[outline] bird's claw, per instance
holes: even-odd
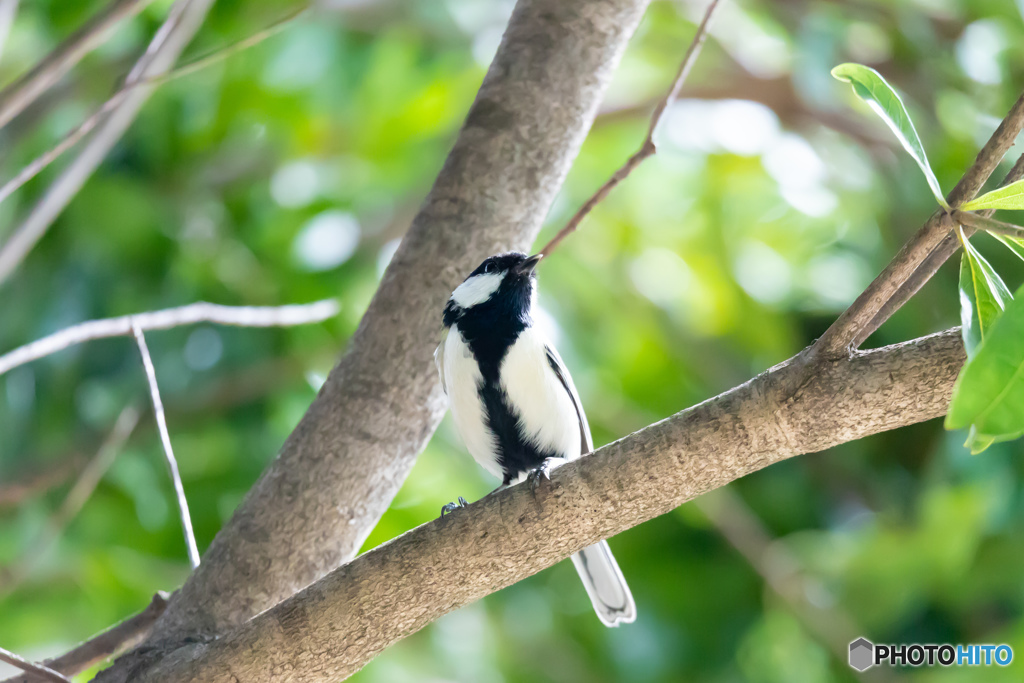
[[[458,502],[450,502],[442,507],[441,516],[443,518],[447,514],[451,513],[459,508],[466,507],[468,504],[465,498],[461,496],[458,497]]]
[[[536,468],[530,471],[528,478],[532,489],[535,490],[540,486],[543,480],[546,480],[550,481],[551,477],[550,476],[551,466],[549,462],[546,461]]]

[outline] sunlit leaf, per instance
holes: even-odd
[[[995,442],[995,438],[991,436],[978,433],[977,429],[973,424],[969,430],[968,437],[964,444],[965,447],[969,449],[972,455],[976,455],[984,451]]]
[[[997,443],[1014,440],[1024,435],[1024,431],[996,436],[980,433],[973,424],[968,431],[968,437],[964,444],[965,447],[969,449],[972,455],[979,454],[995,443]]]
[[[987,193],[963,204],[960,208],[964,210],[999,209],[1024,209],[1024,180],[1020,180]]]
[[[965,366],[956,383],[946,423],[948,429],[975,427],[976,441],[984,437],[994,441],[1012,438],[1024,432],[1024,295],[1023,287],[994,324],[985,339]]]
[[[937,202],[944,208],[949,208],[937,179],[929,164],[925,151],[910,117],[900,97],[881,75],[873,69],[859,64],[845,63],[832,68],[831,74],[837,79],[851,84],[855,93],[875,111],[891,129],[907,152],[913,157],[923,172]]]
[[[988,233],[1001,242],[1015,254],[1015,255],[1024,260],[1024,239],[993,233]]]
[[[966,351],[969,359],[974,357],[977,347],[983,342],[995,321],[1013,297],[1002,280],[992,267],[964,236],[961,231],[961,239],[964,249],[961,261],[960,278],[960,292],[962,331]]]

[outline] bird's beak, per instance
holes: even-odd
[[[543,257],[543,253],[538,253],[527,258],[524,262],[519,265],[518,270],[520,274],[527,274],[533,271],[536,266],[541,260]]]

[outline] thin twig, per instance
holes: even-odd
[[[224,60],[269,38],[285,29],[289,24],[307,11],[310,6],[303,6],[298,10],[279,20],[266,28],[247,38],[165,74],[132,82],[127,82],[97,110],[63,138],[52,148],[37,157],[23,168],[0,188],[0,203],[34,177],[73,146],[98,125],[105,115],[115,108],[134,90],[143,86],[154,87],[196,72]]]
[[[0,92],[0,129],[42,94],[56,83],[87,54],[101,44],[111,29],[120,22],[134,16],[153,0],[114,0],[90,19],[46,56],[33,68]]]
[[[92,340],[133,334],[133,324],[145,331],[166,329],[203,322],[246,327],[268,327],[289,326],[321,322],[337,314],[341,307],[335,299],[329,299],[309,304],[272,307],[236,307],[200,302],[180,307],[119,317],[89,321],[64,329],[0,356],[0,375],[25,363],[42,358],[74,345]]]
[[[570,234],[576,230],[579,225],[595,206],[599,203],[644,160],[655,154],[657,150],[654,140],[654,135],[668,108],[676,99],[696,60],[706,39],[709,21],[720,0],[711,0],[702,20],[687,50],[669,90],[659,102],[652,113],[646,136],[639,150],[632,155],[579,209],[562,229],[537,252],[542,258],[546,257]]]
[[[164,75],[147,79],[129,87],[136,87],[140,85],[160,85],[194,73],[225,60],[241,52],[259,44],[283,31],[288,25],[302,16],[311,9],[311,5],[305,4],[248,37],[192,61]]]
[[[819,608],[807,600],[809,577],[800,560],[783,545],[778,544],[758,517],[730,487],[724,487],[697,498],[693,503],[763,579],[768,588],[781,598],[801,622],[831,650],[834,657],[845,666],[848,660],[848,644],[867,632],[838,606]],[[881,669],[876,669],[861,675],[868,681],[883,682],[902,680],[897,674]]]
[[[34,664],[25,660],[17,655],[0,647],[0,660],[33,674],[38,678],[42,680],[51,681],[55,683],[71,683],[70,680],[61,674],[45,666]]]
[[[991,233],[1007,235],[1018,238],[1024,238],[1024,227],[1019,226],[1001,221],[978,214],[960,211],[956,211],[953,215],[954,219],[964,226],[968,226],[976,230],[983,230]]]
[[[120,104],[105,116],[95,132],[76,157],[50,186],[11,235],[10,239],[0,247],[0,283],[1,285],[41,238],[131,124],[151,92],[149,87],[134,88]],[[171,69],[182,51],[203,22],[214,0],[178,0],[142,55],[126,78],[128,83],[165,73]]]
[[[865,332],[883,309],[953,229],[954,223],[945,212],[939,211],[932,215],[924,225],[902,248],[882,272],[816,342],[811,349],[811,354],[830,359],[845,357],[866,338]],[[1015,103],[978,155],[974,163],[947,197],[947,201],[954,209],[976,195],[1015,141],[1024,123],[1024,94]]]
[[[8,594],[30,574],[38,561],[48,551],[70,521],[78,514],[118,455],[137,424],[139,412],[135,406],[129,405],[122,410],[111,431],[93,458],[83,470],[59,509],[46,523],[46,527],[35,545],[7,570],[0,569],[0,597]]]
[[[5,482],[0,485],[0,508],[17,506],[26,499],[39,495],[50,489],[63,483],[82,467],[82,460],[79,456],[75,455],[65,459],[58,464],[48,466],[24,475],[18,480]]]
[[[153,625],[166,609],[168,598],[167,593],[157,592],[146,609],[86,641],[67,653],[44,662],[47,667],[68,676],[74,676],[106,660],[115,654],[135,646],[147,636]],[[27,673],[6,680],[1,683],[32,683],[33,679]]]
[[[901,286],[894,296],[887,301],[867,326],[854,338],[853,346],[858,347],[911,298],[918,292],[921,288],[960,247],[960,239],[954,230],[948,233],[914,272]],[[1000,186],[1005,186],[1024,178],[1024,154],[1022,154],[1000,184]],[[994,214],[994,209],[978,211],[978,215],[988,217]],[[969,237],[973,229],[968,227],[964,232]]]
[[[177,463],[172,448],[154,368],[148,347],[146,343],[143,330],[138,325],[133,325],[133,332],[139,348],[149,385],[156,420],[163,448],[176,494],[180,518],[187,547],[190,563],[193,569],[199,566],[200,559],[194,535],[187,502],[184,492]]]

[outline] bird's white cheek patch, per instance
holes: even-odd
[[[465,309],[487,301],[500,286],[505,273],[487,273],[473,276],[457,287],[452,294],[452,300],[460,307]]]

